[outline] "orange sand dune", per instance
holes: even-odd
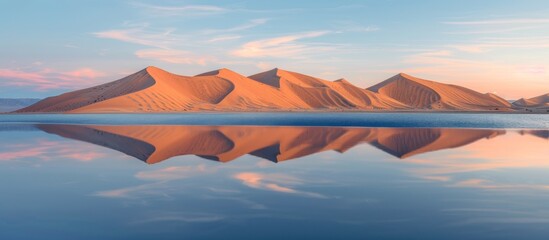
[[[192,77],[175,75],[154,67],[149,67],[145,70],[155,79],[156,84],[139,92],[93,104],[78,109],[72,112],[109,112],[113,111],[122,112],[167,112],[213,110],[230,110],[239,111],[256,109],[260,108],[287,109],[295,108],[296,104],[285,98],[276,89],[259,83],[226,69],[222,69]]]
[[[329,150],[343,152],[361,143],[368,143],[386,152],[399,158],[405,158],[418,154],[466,145],[484,138],[491,138],[506,132],[501,130],[427,129],[382,128],[282,127],[221,126],[113,126],[39,125],[38,127],[46,132],[111,148],[152,164],[180,155],[195,155],[208,159],[223,162],[227,162],[248,154],[276,162],[293,159]]]
[[[343,79],[329,81],[285,70],[275,69],[247,77],[227,69],[221,69],[193,76],[182,76],[173,74],[155,67],[148,67],[138,72],[113,82],[48,98],[15,112],[103,113],[122,112],[173,112],[196,111],[297,111],[320,110],[334,111],[347,110],[412,110],[416,109],[427,110],[496,110],[508,111],[511,106],[508,102],[493,94],[483,94],[462,87],[428,81],[402,74],[393,77],[368,89],[359,88]],[[531,102],[539,101],[535,99]]]
[[[119,80],[94,87],[80,90],[59,95],[60,96],[50,97],[40,101],[28,107],[19,110],[16,112],[67,112],[97,104],[103,101],[116,98],[128,96],[148,88],[155,85],[155,80],[145,69]]]
[[[510,110],[511,104],[505,100],[493,94],[482,94],[472,90],[459,86],[440,83],[413,77],[406,74],[401,73],[367,89],[372,91],[397,100],[415,108],[424,109],[433,109],[442,110],[446,109],[455,110]]]
[[[337,80],[333,82],[293,72],[278,69],[274,69],[269,71],[250,76],[250,78],[277,88],[284,92],[286,96],[292,96],[296,97],[306,104],[305,106],[312,109],[325,108],[330,108],[347,109],[351,108],[362,109],[405,109],[407,106],[393,99],[387,98],[364,89],[359,88],[355,86],[343,79]]]
[[[549,109],[549,93],[528,99],[522,98],[514,102],[513,101],[513,105],[520,107],[540,108],[545,108]]]

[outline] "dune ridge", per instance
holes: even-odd
[[[278,68],[246,77],[228,69],[224,68],[192,76],[180,76],[152,66],[116,81],[47,98],[32,105],[15,111],[19,113],[31,112],[92,113],[133,112],[173,112],[196,111],[357,111],[384,110],[424,111],[433,110],[464,111],[509,111],[523,102],[527,105],[547,105],[548,95],[526,100],[520,100],[514,105],[494,94],[483,94],[463,87],[421,79],[401,73],[367,89],[357,87],[344,79],[330,81]]]
[[[139,159],[149,164],[158,163],[176,156],[185,155],[195,155],[210,160],[222,162],[228,162],[248,154],[275,162],[281,162],[306,156],[325,151],[336,151],[342,153],[360,144],[369,144],[394,156],[402,159],[424,153],[463,146],[481,139],[489,139],[505,133],[504,130],[479,129],[473,130],[469,129],[389,128],[298,127],[208,126],[132,126],[38,125],[37,127],[45,132],[98,145],[116,150]]]
[[[512,106],[509,102],[498,96],[490,93],[484,94],[457,85],[445,84],[418,78],[402,73],[400,73],[384,81],[369,88],[368,89],[374,92],[385,95],[400,101],[414,108],[425,109],[434,109],[441,110],[445,109],[452,110],[510,110]]]
[[[526,108],[526,107],[533,108],[538,108],[549,109],[549,93],[527,99],[523,98],[522,98],[514,102],[513,101],[513,105]]]

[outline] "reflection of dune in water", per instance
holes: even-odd
[[[520,134],[525,135],[523,134],[528,134],[542,138],[547,139],[549,139],[549,130],[522,130],[521,129]]]
[[[387,128],[349,128],[327,127],[263,127],[241,126],[92,126],[70,125],[37,125],[43,131],[65,137],[104,146],[124,153],[152,164],[180,155],[195,155],[208,159],[224,162],[230,161],[244,155],[249,154],[275,162],[293,159],[324,151],[332,150],[340,152],[344,152],[361,143],[368,143],[396,157],[405,158],[418,154],[444,149],[463,146],[484,138],[490,138],[505,133],[505,130],[471,129]]]
[[[502,130],[488,130],[466,129],[428,129],[419,128],[415,129],[393,129],[389,131],[378,131],[377,140],[371,142],[371,144],[399,158],[405,158],[419,154],[443,149],[454,148],[469,144],[483,138],[491,138],[506,132]]]

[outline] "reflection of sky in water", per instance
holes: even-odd
[[[343,154],[333,151],[324,151],[276,164],[255,156],[245,155],[227,163],[221,163],[190,155],[174,157],[156,164],[149,165],[115,150],[38,131],[0,131],[0,166],[2,197],[0,201],[0,239],[60,237],[97,239],[102,238],[129,238],[136,239],[159,238],[188,239],[237,238],[273,239],[304,236],[330,239],[337,238],[412,239],[472,239],[476,238],[513,239],[520,237],[543,240],[549,233],[549,208],[546,203],[549,199],[549,157],[548,139],[528,133],[509,130],[505,134],[477,139],[464,146],[453,148],[441,148],[400,159],[381,150],[376,145],[365,143],[352,147]],[[404,140],[401,144],[414,144]]]

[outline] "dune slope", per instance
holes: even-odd
[[[295,101],[300,101],[304,104],[303,108],[310,109],[326,108],[329,109],[396,109],[407,108],[406,105],[394,99],[389,98],[355,86],[343,79],[332,82],[298,73],[287,71],[278,68],[248,77],[257,81],[274,87],[279,89],[287,96],[293,97]]]
[[[357,110],[361,111],[374,110],[416,110],[491,111],[495,110],[504,111],[510,110],[512,106],[505,100],[493,94],[482,94],[463,87],[420,79],[404,74],[399,74],[367,89],[360,88],[343,79],[331,81],[280,69],[275,69],[247,77],[225,68],[193,76],[176,75],[155,67],[148,67],[136,73],[116,81],[93,87],[66,93],[45,99],[15,112],[101,113],[126,112],[173,112],[196,111],[304,111],[315,110],[334,111]],[[517,101],[514,108],[520,104],[531,106],[547,106],[548,95],[530,99]]]
[[[549,110],[549,93],[528,99],[522,98],[514,102],[513,101],[513,105],[520,107],[540,108],[548,108]]]
[[[397,100],[415,108],[424,109],[447,110],[510,110],[511,106],[507,101],[493,94],[484,94],[462,87],[454,85],[440,83],[413,77],[404,73],[400,73],[384,81],[367,89],[372,91]]]
[[[147,68],[131,75],[116,81],[89,88],[75,91],[44,99],[30,106],[17,110],[17,112],[67,112],[84,107],[100,103],[104,101],[133,93],[151,87],[156,83],[152,76],[148,73]]]

